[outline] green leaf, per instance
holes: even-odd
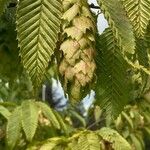
[[[38,117],[39,111],[36,105],[36,103],[31,100],[32,101],[25,101],[23,102],[21,107],[22,109],[22,126],[25,133],[26,137],[28,141],[32,141],[33,138],[35,134],[38,124]]]
[[[130,136],[132,140],[132,142],[134,146],[133,147],[137,150],[143,150],[142,144],[138,138],[133,134],[130,134]]]
[[[96,133],[92,133],[92,132],[86,135],[86,136],[88,143],[88,149],[86,150],[100,150],[100,143],[99,145],[100,140],[98,136],[97,137]]]
[[[115,150],[131,150],[131,147],[127,141],[120,135],[114,130],[109,128],[105,128],[105,127],[101,129],[98,131],[98,134],[106,141],[110,142],[112,144],[112,148]]]
[[[150,1],[148,0],[144,0],[140,1],[136,0],[122,0],[124,8],[125,8],[127,15],[129,18],[134,30],[136,37],[137,37],[136,42],[136,51],[138,58],[139,63],[141,66],[142,67],[143,65],[143,68],[149,68],[149,64],[148,51],[147,45],[145,41],[145,35],[147,31],[147,27],[149,23],[150,19]],[[148,88],[149,90],[149,87],[147,83],[148,77],[148,76],[143,70],[141,71],[142,81],[141,94],[143,94],[147,89]]]
[[[134,128],[134,125],[132,119],[124,112],[121,113],[122,115],[126,120],[132,129]]]
[[[18,5],[17,18],[17,28],[19,45],[20,49],[20,53],[24,67],[28,72],[35,88],[39,87],[41,83],[47,68],[52,55],[53,55],[54,51],[56,47],[56,43],[58,39],[58,34],[60,30],[61,16],[61,0],[29,0],[20,0]]]
[[[11,115],[10,111],[6,108],[0,105],[0,114],[6,118],[8,120],[10,115]]]
[[[145,36],[145,39],[148,46],[149,51],[150,49],[150,22],[149,20],[149,24],[148,24]]]
[[[102,116],[102,110],[99,106],[95,106],[94,111],[94,117],[96,123],[97,121],[97,124],[100,120]]]
[[[141,36],[141,38],[137,38],[136,41],[136,52],[138,61],[141,66],[143,66],[143,68],[147,68],[148,69],[150,65],[149,58],[148,46],[146,42],[146,38],[145,35],[143,40]],[[140,70],[140,75],[142,80],[140,89],[139,94],[139,95],[143,95],[148,89],[149,91],[150,86],[149,81],[149,75],[142,70]]]
[[[148,50],[148,48],[147,44],[145,40],[141,38],[138,38],[136,41],[136,52],[138,56],[138,60],[140,65],[144,66],[146,68],[150,67],[149,66]]]
[[[41,146],[39,150],[53,150],[56,146],[62,142],[62,138],[56,137],[54,138],[49,139],[49,140],[45,143]]]
[[[52,109],[47,105],[46,104],[41,102],[37,102],[37,105],[41,110],[44,115],[53,125],[55,127],[59,129],[60,129],[60,126],[59,121],[58,121],[56,116]]]
[[[125,52],[128,52],[132,54],[134,53],[135,44],[133,30],[132,31],[132,26],[129,21],[129,20],[126,15],[126,13],[120,0],[108,0],[110,1],[104,0],[97,0],[100,7],[103,12],[106,19],[107,19],[110,26],[112,28],[113,34],[117,40],[118,43],[120,47],[122,47]]]
[[[130,18],[130,22],[132,23],[134,31],[135,31],[136,36],[141,38],[142,36],[143,38],[146,32],[147,26],[150,20],[150,1],[148,0],[122,0],[123,2],[123,4],[127,13],[128,17]]]
[[[124,126],[124,122],[123,122],[121,114],[120,114],[115,121],[115,127],[117,130],[121,130]]]
[[[72,147],[73,150],[100,150],[100,146],[99,142],[100,142],[99,138],[97,134],[93,132],[89,133],[86,133],[79,136],[77,144]]]
[[[63,130],[64,131],[67,136],[69,132],[68,133],[68,128],[63,119],[59,114],[58,112],[54,111],[55,116],[57,119],[60,125],[61,130]]]
[[[10,1],[11,0],[0,0],[0,17],[5,10]]]
[[[9,150],[12,150],[15,146],[20,137],[21,127],[21,108],[19,107],[17,107],[12,113],[9,118],[8,121],[6,133],[8,148],[9,146]]]
[[[149,139],[150,137],[150,128],[148,127],[144,127],[144,129],[148,135]]]
[[[97,99],[96,103],[105,111],[107,115],[112,115],[113,117],[117,117],[127,103],[130,98],[130,92],[132,91],[132,87],[130,84],[130,79],[127,73],[128,66],[123,57],[121,53],[121,51],[117,45],[116,40],[113,35],[112,31],[109,27],[100,37],[97,37],[97,57],[96,61],[97,65],[97,76],[96,95]]]
[[[85,126],[86,128],[86,123],[85,119],[76,112],[77,111],[70,110],[69,113],[78,120],[80,121],[84,128]]]

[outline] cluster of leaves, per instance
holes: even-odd
[[[117,150],[122,149],[127,150],[131,149],[130,145],[115,131],[108,128],[103,128],[96,131],[85,130],[79,131],[65,124],[64,119],[56,112],[43,103],[37,101],[38,90],[41,86],[47,72],[48,66],[52,66],[52,57],[56,60],[55,64],[58,68],[58,76],[61,76],[61,80],[70,100],[74,102],[81,100],[85,92],[91,88],[90,83],[94,81],[93,79],[95,72],[95,62],[97,66],[96,74],[97,78],[95,87],[96,95],[96,102],[110,118],[119,116],[115,122],[109,125],[117,130],[131,143],[135,149],[144,149],[142,130],[144,130],[149,134],[150,131],[149,126],[149,106],[147,109],[147,105],[139,104],[140,106],[136,106],[128,107],[121,113],[125,105],[130,101],[136,100],[149,95],[145,93],[150,90],[149,77],[150,73],[149,69],[150,57],[149,53],[150,47],[150,0],[110,0],[109,2],[105,0],[97,0],[101,10],[108,22],[109,28],[105,30],[103,34],[96,36],[95,21],[86,0],[31,0],[0,0],[0,60],[0,78],[6,77],[15,82],[22,81],[19,77],[20,62],[19,53],[21,57],[21,61],[32,82],[33,88],[33,94],[28,101],[24,100],[21,105],[13,106],[10,104],[1,103],[0,108],[0,113],[7,119],[0,122],[2,129],[6,127],[6,131],[2,137],[7,139],[8,149],[21,149],[17,146],[22,145],[26,148],[31,149],[60,149],[60,147],[64,149],[87,149],[91,150],[95,149],[109,150],[113,149]],[[17,10],[7,9],[11,1],[17,3]],[[44,127],[44,133],[48,131],[50,132],[55,131],[60,133],[53,133],[55,137],[52,138],[52,133],[47,136],[42,134],[43,128]],[[5,87],[8,82],[2,85],[2,90],[7,91]],[[78,114],[73,114],[85,124]],[[40,135],[36,136],[37,134],[41,134],[44,142],[40,142]],[[7,109],[6,105],[10,105],[12,109]],[[95,61],[93,56],[97,52]],[[33,143],[33,139],[38,142]],[[17,16],[15,19],[15,11]],[[141,105],[144,108],[140,109]]]
[[[133,149],[145,150],[146,144],[147,144],[145,140],[147,135],[147,139],[150,139],[150,117],[149,119],[150,113],[150,109],[149,102],[145,101],[143,102],[139,102],[141,103],[133,106],[127,106],[123,112],[121,113],[112,126],[115,130],[116,130],[132,145]]]
[[[150,133],[150,108],[149,101],[148,101],[144,99],[140,99],[138,103],[136,104],[131,105],[127,105],[120,115],[114,120],[111,119],[110,116],[106,116],[103,114],[101,109],[97,106],[93,109],[95,111],[91,113],[95,116],[91,118],[95,118],[94,121],[93,126],[90,125],[90,128],[93,129],[97,130],[99,127],[100,126],[106,126],[115,130],[127,140],[130,144],[132,148],[133,149],[142,150],[149,149],[149,145]]]
[[[110,127],[98,129],[94,131],[89,130],[85,129],[76,129],[72,127],[66,122],[62,121],[69,119],[64,119],[55,111],[49,108],[46,104],[40,102],[36,102],[33,100],[29,101],[24,101],[21,106],[17,106],[10,105],[3,103],[0,106],[0,112],[7,120],[7,126],[6,135],[4,134],[2,138],[7,138],[7,143],[10,149],[17,149],[25,147],[29,150],[34,150],[59,149],[63,147],[65,149],[85,149],[94,150],[100,149],[104,150],[113,149],[117,150],[121,149],[126,150],[134,149],[145,150],[144,136],[146,132],[149,138],[150,136],[150,111],[149,102],[145,101],[133,106],[128,105],[125,109],[114,122],[110,122],[109,118],[107,118],[104,126],[108,126]],[[101,111],[99,112],[96,108],[95,115],[96,120],[95,124],[99,124],[97,127],[99,128],[100,126],[99,121],[102,120]],[[3,105],[6,105],[8,109]],[[129,142],[131,145],[130,147]]]
[[[5,106],[4,108],[5,103],[0,104],[0,114],[7,120],[6,131],[6,136],[4,133],[3,138],[7,137],[6,138],[7,144],[7,148],[11,150],[12,149],[23,149],[25,148],[29,150],[34,150],[38,149],[43,150],[62,149],[68,149],[72,150],[76,149],[97,150],[99,149],[104,150],[112,149],[119,150],[120,148],[124,150],[129,150],[132,148],[127,141],[120,135],[116,131],[109,128],[101,128],[100,130],[92,131],[85,129],[75,129],[71,127],[68,123],[64,122],[61,116],[55,111],[51,109],[44,103],[40,102],[36,102],[33,100],[24,100],[20,106],[13,106],[7,105],[7,110]],[[42,132],[50,132],[45,137]],[[54,137],[50,138],[48,136],[52,136],[52,130]],[[44,126],[46,130],[43,129]],[[35,140],[35,142],[32,141]],[[58,133],[59,130],[59,135]]]
[[[149,108],[147,109],[147,106],[145,106],[145,109],[142,109],[136,105],[132,106],[132,107],[130,106],[126,107],[125,111],[121,113],[115,122],[115,128],[123,137],[127,139],[134,149],[144,150],[145,149],[146,141],[146,137],[143,136],[147,136],[148,142],[150,138],[149,129],[150,131],[150,121],[148,116],[150,116],[150,113]],[[150,104],[145,102],[146,105],[148,104]],[[145,111],[146,108],[147,110]]]
[[[54,128],[53,129],[53,130],[57,129],[62,131],[66,133],[67,135],[67,128],[64,122],[61,117],[57,112],[53,110],[48,106],[44,103],[40,102],[36,102],[33,100],[26,100],[22,102],[21,106],[18,106],[14,108],[14,109],[10,111],[10,110],[3,106],[4,104],[0,105],[0,112],[7,120],[7,127],[6,132],[7,144],[9,149],[13,149],[16,145],[20,138],[23,138],[23,132],[25,135],[25,139],[29,142],[31,142],[34,136],[38,126],[38,123],[42,124],[46,124]]]
[[[37,149],[44,150],[48,149],[51,150],[57,150],[61,149],[68,150],[79,150],[77,149],[86,150],[106,150],[110,149],[120,150],[118,149],[127,150],[131,150],[131,148],[130,146],[116,131],[109,128],[103,128],[99,130],[94,132],[92,130],[92,132],[88,130],[78,131],[78,132],[73,134],[71,137],[67,138],[63,137],[55,138],[48,139],[47,141],[43,143],[39,143],[36,145],[29,147],[28,150],[39,150]]]
[[[68,1],[66,0],[57,0],[55,3],[51,0],[44,1],[40,0],[38,2],[34,0],[32,1],[22,0],[18,2],[17,11],[16,25],[17,32],[18,46],[20,49],[20,54],[23,65],[30,77],[35,91],[35,95],[37,95],[37,90],[41,85],[47,71],[48,66],[51,60],[52,56],[57,60],[56,64],[58,67],[58,75],[60,75],[63,82],[63,86],[71,101],[73,100],[77,101],[82,99],[82,94],[91,87],[89,83],[93,82],[94,71],[95,69],[94,52],[96,43],[97,55],[97,69],[96,73],[97,77],[96,87],[97,103],[105,110],[107,114],[110,113],[114,116],[117,116],[128,102],[142,95],[145,91],[149,89],[149,85],[147,83],[150,73],[148,69],[149,65],[149,28],[150,4],[149,0],[137,1],[130,0],[126,1],[122,0],[111,0],[109,3],[104,0],[98,0],[98,3],[108,22],[109,28],[101,35],[96,37],[96,42],[95,39],[95,35],[96,31],[95,26],[96,22],[89,8],[87,1],[73,0]],[[137,95],[132,94],[137,88],[134,83],[139,83],[139,80],[141,85],[140,89],[137,93]],[[2,1],[3,5],[0,6],[7,6],[9,1]],[[0,11],[4,11],[4,7],[2,7]],[[136,75],[138,79],[134,79]]]
[[[149,33],[150,15],[150,2],[147,0],[140,1],[128,0],[123,0],[119,1],[113,0],[107,2],[103,0],[98,0],[100,6],[108,22],[110,27],[104,31],[101,35],[96,38],[97,50],[97,56],[96,60],[97,66],[97,73],[98,77],[97,81],[96,90],[97,99],[96,103],[102,107],[106,112],[106,114],[111,114],[114,116],[118,116],[118,113],[121,112],[126,104],[138,98],[142,97],[145,93],[150,88],[149,79],[150,72],[149,71],[149,51],[150,47],[149,43],[149,39],[150,31]]]

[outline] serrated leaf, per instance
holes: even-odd
[[[137,58],[140,65],[144,67],[142,68],[149,68],[150,64],[149,63],[149,58],[148,54],[149,56],[148,52],[149,54],[148,50],[148,46],[144,38],[143,40],[141,36],[141,38],[137,38],[136,43],[137,43],[136,46],[136,53],[138,58]],[[139,94],[143,95],[147,90],[149,90],[150,85],[149,84],[148,79],[149,81],[149,75],[144,72],[143,71],[142,69],[140,72],[140,74],[142,81],[141,88]]]
[[[40,109],[45,117],[51,122],[53,126],[59,129],[60,129],[60,125],[58,119],[57,121],[57,117],[56,117],[54,112],[53,111],[49,106],[44,103],[40,102],[37,102],[37,105]]]
[[[6,131],[7,145],[8,143],[9,150],[12,150],[15,146],[20,137],[21,127],[21,108],[19,107],[17,107],[12,113],[9,117]]]
[[[10,115],[11,115],[10,111],[6,108],[0,105],[0,114],[6,118],[8,120]]]
[[[125,52],[128,52],[132,54],[134,53],[134,49],[136,44],[135,45],[135,40],[132,28],[132,26],[129,21],[129,20],[126,15],[126,13],[120,0],[108,0],[110,1],[102,0],[97,0],[99,5],[100,5],[101,10],[103,11],[104,15],[113,31],[113,34],[117,40],[118,43],[120,47],[122,47]]]
[[[100,141],[100,140],[98,136],[94,133],[90,133],[86,135],[86,137],[88,141],[89,147],[88,145],[88,150],[100,150],[100,143],[99,145]]]
[[[113,117],[117,117],[127,103],[130,98],[130,93],[132,90],[132,85],[130,85],[130,78],[131,77],[127,76],[127,72],[128,66],[123,57],[120,49],[117,45],[116,39],[113,35],[112,30],[109,28],[105,30],[105,32],[99,37],[97,37],[97,57],[96,61],[97,65],[97,76],[96,95],[97,99],[96,103],[106,112],[106,114],[110,115]]]
[[[150,49],[150,21],[149,24],[148,24],[145,36],[145,40],[148,46],[149,51]]]
[[[32,141],[33,138],[35,134],[38,124],[38,117],[39,111],[37,107],[35,101],[34,103],[32,99],[31,101],[24,101],[22,104],[21,108],[22,112],[21,113],[22,117],[21,115],[22,119],[22,126],[25,133],[26,137],[28,141]]]
[[[41,146],[39,150],[54,150],[55,147],[62,142],[62,139],[57,137],[49,139],[46,143],[45,143]]]
[[[128,16],[129,17],[131,22],[133,26],[133,28],[137,37],[144,37],[144,36],[146,32],[147,26],[150,20],[150,1],[148,0],[121,0],[122,1]]]
[[[18,5],[17,18],[17,28],[19,45],[20,49],[20,53],[24,67],[28,72],[35,88],[39,87],[41,83],[47,68],[52,55],[54,52],[55,47],[56,49],[56,43],[58,39],[58,32],[60,31],[61,17],[61,0],[54,0],[56,1],[50,0],[20,0]]]
[[[100,140],[97,134],[93,132],[94,133],[89,133],[83,134],[79,136],[78,141],[75,146],[71,148],[74,150],[80,150],[78,149],[85,150],[100,150],[100,142],[99,144]]]
[[[109,128],[105,128],[105,127],[101,129],[98,131],[98,134],[105,140],[111,143],[112,144],[112,148],[115,150],[131,150],[131,147],[127,141],[120,135],[114,130]]]

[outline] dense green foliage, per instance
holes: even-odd
[[[0,149],[17,150],[103,150],[144,150],[149,149],[150,135],[150,31],[150,0],[108,0],[97,0],[100,9],[109,23],[109,27],[100,35],[96,29],[97,19],[98,16],[91,11],[87,0],[4,0],[0,0]],[[65,110],[59,112],[42,101],[39,95],[43,83],[47,80],[51,80],[52,76],[56,78],[61,82],[69,102]],[[94,103],[85,117],[78,110],[81,101],[91,90],[94,90],[96,94]]]

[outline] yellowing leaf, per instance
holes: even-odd
[[[91,30],[95,31],[95,27],[93,25],[92,19],[91,21],[89,18],[82,16],[79,17],[76,17],[73,21],[73,25],[77,28],[81,30],[79,31],[83,31],[81,32],[86,33],[87,29],[90,30]]]
[[[74,4],[72,7],[65,12],[62,18],[69,21],[70,22],[79,12],[80,7],[79,6],[78,4]]]

